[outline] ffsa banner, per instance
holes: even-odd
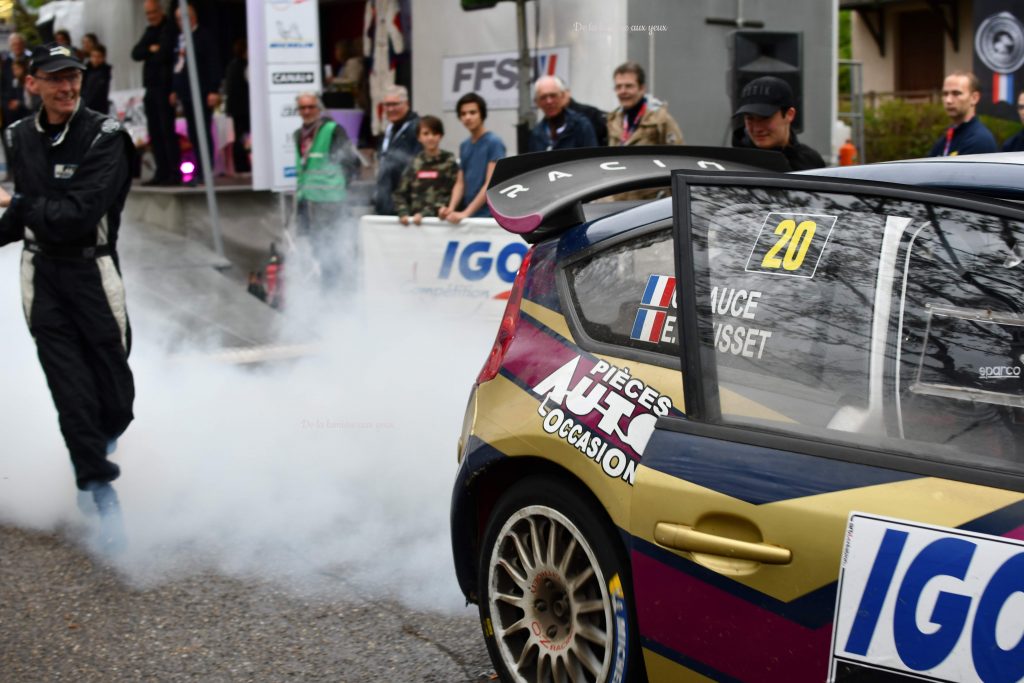
[[[1018,94],[1024,87],[1024,3],[1019,0],[975,0],[973,9],[974,41],[974,73],[980,79],[982,95],[977,112],[1017,121],[1016,103]]]

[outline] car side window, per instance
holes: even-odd
[[[676,281],[670,228],[666,227],[605,249],[570,265],[566,270],[571,299],[584,332],[595,341],[675,356],[678,352],[678,333]]]
[[[898,427],[906,439],[948,445],[969,452],[984,452],[1001,459],[1024,463],[1024,281],[1024,224],[1006,219],[949,208],[929,207],[927,217],[909,228],[901,262],[903,279],[894,292],[899,315],[893,320],[899,329],[896,384]]]
[[[767,187],[694,185],[689,187],[700,360],[712,379],[716,410],[708,413],[722,423],[771,429],[822,440],[904,452],[928,459],[1024,471],[1024,257],[1023,225],[1003,218],[884,196]]]

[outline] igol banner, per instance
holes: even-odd
[[[1024,87],[1024,3],[1020,0],[975,0],[973,9],[974,41],[974,72],[980,80],[982,96],[977,112],[1017,121],[1016,103],[1018,94]]]

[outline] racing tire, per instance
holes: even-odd
[[[487,524],[479,565],[480,620],[489,654],[502,680],[508,683],[614,683],[645,680],[638,642],[630,570],[615,528],[574,489],[547,478],[534,477],[519,482],[500,497]]]

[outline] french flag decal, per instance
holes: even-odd
[[[668,308],[671,304],[673,296],[675,292],[676,283],[674,277],[662,275],[650,275],[641,302],[644,305],[648,305],[663,308]]]
[[[665,323],[667,315],[665,311],[657,311],[644,308],[639,308],[630,337],[632,339],[656,343],[660,341],[661,336]]]
[[[1002,73],[994,72],[993,75],[992,103],[1005,102],[1012,103],[1014,96],[1014,82],[1013,73]]]

